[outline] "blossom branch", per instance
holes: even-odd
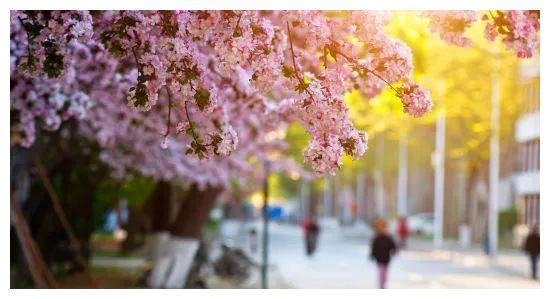
[[[354,66],[360,70],[366,71],[366,72],[370,73],[382,81],[387,85],[395,92],[396,92],[399,97],[401,96],[401,92],[398,90],[389,82],[376,72],[366,67],[362,66],[356,61],[347,55],[341,52],[342,51],[337,51],[336,53],[345,58],[349,63],[354,65]]]
[[[289,23],[288,21],[286,22],[287,26],[287,30],[290,46],[292,60],[293,66],[293,70],[297,79],[298,79],[299,83],[303,90],[305,90],[313,101],[314,98],[311,92],[308,88],[307,83],[306,85],[299,73],[297,69],[297,66],[295,58],[295,54],[293,46],[293,41]]]
[[[188,107],[187,105],[189,101],[185,101],[184,105],[186,117],[189,124],[190,132],[194,142],[195,142],[200,146],[206,147],[209,146],[213,145],[212,143],[204,144],[200,142],[198,135],[195,131],[194,128],[194,124],[191,119],[188,111]]]
[[[166,127],[166,131],[164,135],[162,135],[166,138],[168,137],[170,133],[171,121],[172,100],[172,96],[170,91],[168,87],[166,87],[166,89],[168,97],[169,104],[168,107],[168,115]]]
[[[245,13],[241,13],[238,17],[237,22],[232,34],[233,37],[240,36],[240,35],[239,31],[241,30],[240,27],[240,23],[242,16]]]
[[[27,28],[25,24],[23,19],[19,16],[18,18],[25,31],[27,38],[27,44],[28,56],[26,57],[30,57],[32,55],[31,52],[31,38]]]

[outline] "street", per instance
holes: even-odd
[[[364,232],[352,229],[347,230],[334,226],[322,226],[319,246],[313,257],[309,258],[305,255],[303,235],[300,227],[283,224],[271,223],[270,228],[270,265],[274,265],[285,285],[291,288],[375,288],[377,284],[376,268],[374,263],[368,259],[368,235]],[[443,251],[433,251],[425,246],[426,241],[411,240],[409,248],[398,253],[390,265],[388,288],[539,288],[539,282],[531,280],[520,273],[512,273],[494,265],[482,254],[459,255]],[[523,262],[518,256],[518,261]]]

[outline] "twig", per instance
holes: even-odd
[[[169,103],[168,108],[168,115],[167,122],[166,127],[167,125],[166,131],[164,135],[164,137],[168,137],[170,133],[171,121],[172,100],[172,96],[170,91],[168,87],[166,85],[166,89],[168,96]]]
[[[238,18],[237,22],[232,34],[234,36],[237,32],[238,29],[240,29],[240,24],[241,18],[243,14],[244,13],[241,13]]]
[[[387,85],[400,96],[402,94],[395,87],[380,75],[374,71],[368,68],[361,66],[353,59],[340,51],[335,52],[345,58],[348,62],[355,65],[356,67],[365,71],[372,74],[382,81]]]
[[[297,65],[295,59],[295,54],[293,46],[293,42],[289,23],[287,20],[287,31],[289,39],[291,54],[292,58],[293,68],[295,75],[299,82],[301,86],[308,94],[313,101],[314,99],[313,94],[309,91],[308,87],[300,76],[297,70]]]
[[[27,59],[31,59],[30,58],[34,56],[32,53],[31,44],[31,40],[30,35],[24,23],[24,21],[19,15],[18,18],[21,24],[24,29],[27,36]],[[28,64],[28,60],[27,61]]]
[[[188,112],[188,107],[187,105],[189,101],[185,101],[184,105],[186,117],[190,127],[191,131],[191,135],[193,139],[198,145],[206,147],[209,146],[210,146],[214,143],[205,144],[201,144],[203,143],[199,142],[197,136],[199,135],[194,131],[194,127],[193,122],[192,122]]]
[[[132,53],[137,66],[138,70],[140,74],[143,74],[142,67],[142,66],[138,60],[138,58],[137,54],[135,50],[135,46],[130,49],[132,49]]]

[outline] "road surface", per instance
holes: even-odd
[[[274,265],[278,273],[288,287],[293,288],[376,288],[376,268],[374,263],[367,259],[368,253],[368,234],[353,230],[343,230],[335,226],[324,228],[321,233],[319,246],[314,256],[310,258],[305,256],[302,232],[299,227],[283,224],[271,223],[270,228],[270,264]],[[458,258],[448,252],[437,252],[424,248],[415,248],[414,240],[408,249],[400,252],[391,263],[387,288],[539,288],[539,283],[516,273],[511,273],[493,265],[483,255]]]

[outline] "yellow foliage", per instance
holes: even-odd
[[[487,41],[483,36],[484,26],[480,21],[467,31],[466,36],[472,39],[473,45],[466,49],[446,44],[436,35],[431,34],[427,28],[427,20],[419,17],[417,12],[394,12],[394,16],[386,31],[391,35],[404,40],[412,49],[415,68],[414,79],[430,91],[434,107],[432,111],[422,118],[416,119],[402,113],[402,105],[392,92],[386,91],[375,99],[367,100],[356,91],[346,95],[346,101],[350,108],[350,115],[355,124],[368,133],[370,139],[375,139],[378,134],[385,132],[385,136],[396,139],[400,136],[420,126],[433,125],[439,115],[444,114],[447,118],[447,153],[452,159],[467,156],[473,158],[483,158],[487,156],[488,148],[487,143],[490,133],[492,80],[497,76],[500,82],[501,128],[501,138],[504,143],[513,141],[514,122],[518,114],[519,100],[517,73],[518,73],[518,60],[513,53],[505,50],[500,44]],[[422,140],[414,140],[414,135],[410,142],[422,142]]]

